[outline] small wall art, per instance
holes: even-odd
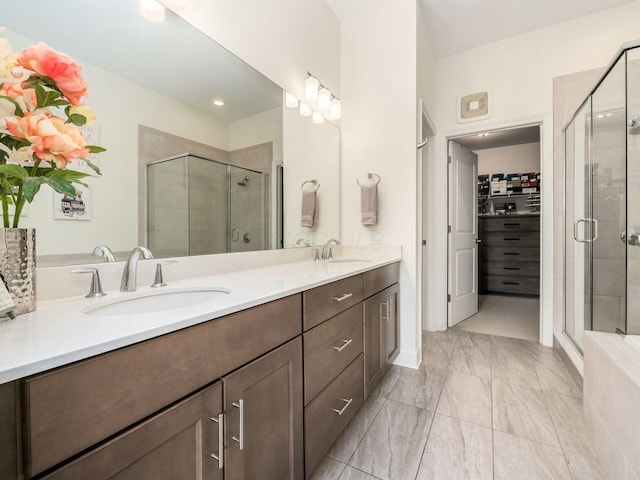
[[[54,196],[53,205],[53,218],[59,220],[79,220],[84,221],[91,220],[91,190],[84,187],[76,187],[76,195],[61,194],[57,192],[53,192]]]

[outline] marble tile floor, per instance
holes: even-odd
[[[554,350],[531,341],[450,329],[445,332],[423,332],[423,362],[418,370],[393,366],[315,471],[311,480],[447,480],[470,479],[521,480],[606,480],[586,434],[582,411],[582,385],[577,383],[567,366]]]

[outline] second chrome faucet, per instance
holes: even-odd
[[[149,249],[143,246],[136,246],[131,252],[124,267],[120,289],[121,292],[128,292],[135,291],[137,287],[137,268],[139,259],[152,259],[153,255]]]

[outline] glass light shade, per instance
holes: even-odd
[[[319,82],[315,77],[309,76],[305,81],[305,98],[307,101],[312,103],[317,101],[318,97]]]
[[[322,112],[326,112],[330,109],[331,95],[332,97],[330,90],[326,88],[322,88],[318,94],[318,110]]]
[[[155,0],[140,0],[140,12],[144,18],[150,21],[155,22],[160,22],[164,21],[165,17],[165,7]]]
[[[333,120],[337,120],[341,118],[341,102],[339,99],[335,98],[330,102],[329,113],[329,118]]]
[[[312,117],[312,122],[315,124],[321,124],[324,122],[324,118],[319,112],[315,112],[314,110]]]
[[[294,108],[298,107],[299,103],[298,99],[293,95],[287,92],[285,92],[285,105],[290,108]]]
[[[310,106],[304,103],[300,102],[300,109],[299,111],[301,116],[309,116],[312,114],[312,110]]]

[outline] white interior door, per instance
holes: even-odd
[[[448,149],[450,158],[449,183],[449,223],[450,227],[449,240],[449,326],[453,326],[478,312],[478,250],[477,241],[478,237],[477,196],[477,180],[478,162],[477,155],[453,141],[449,141]]]

